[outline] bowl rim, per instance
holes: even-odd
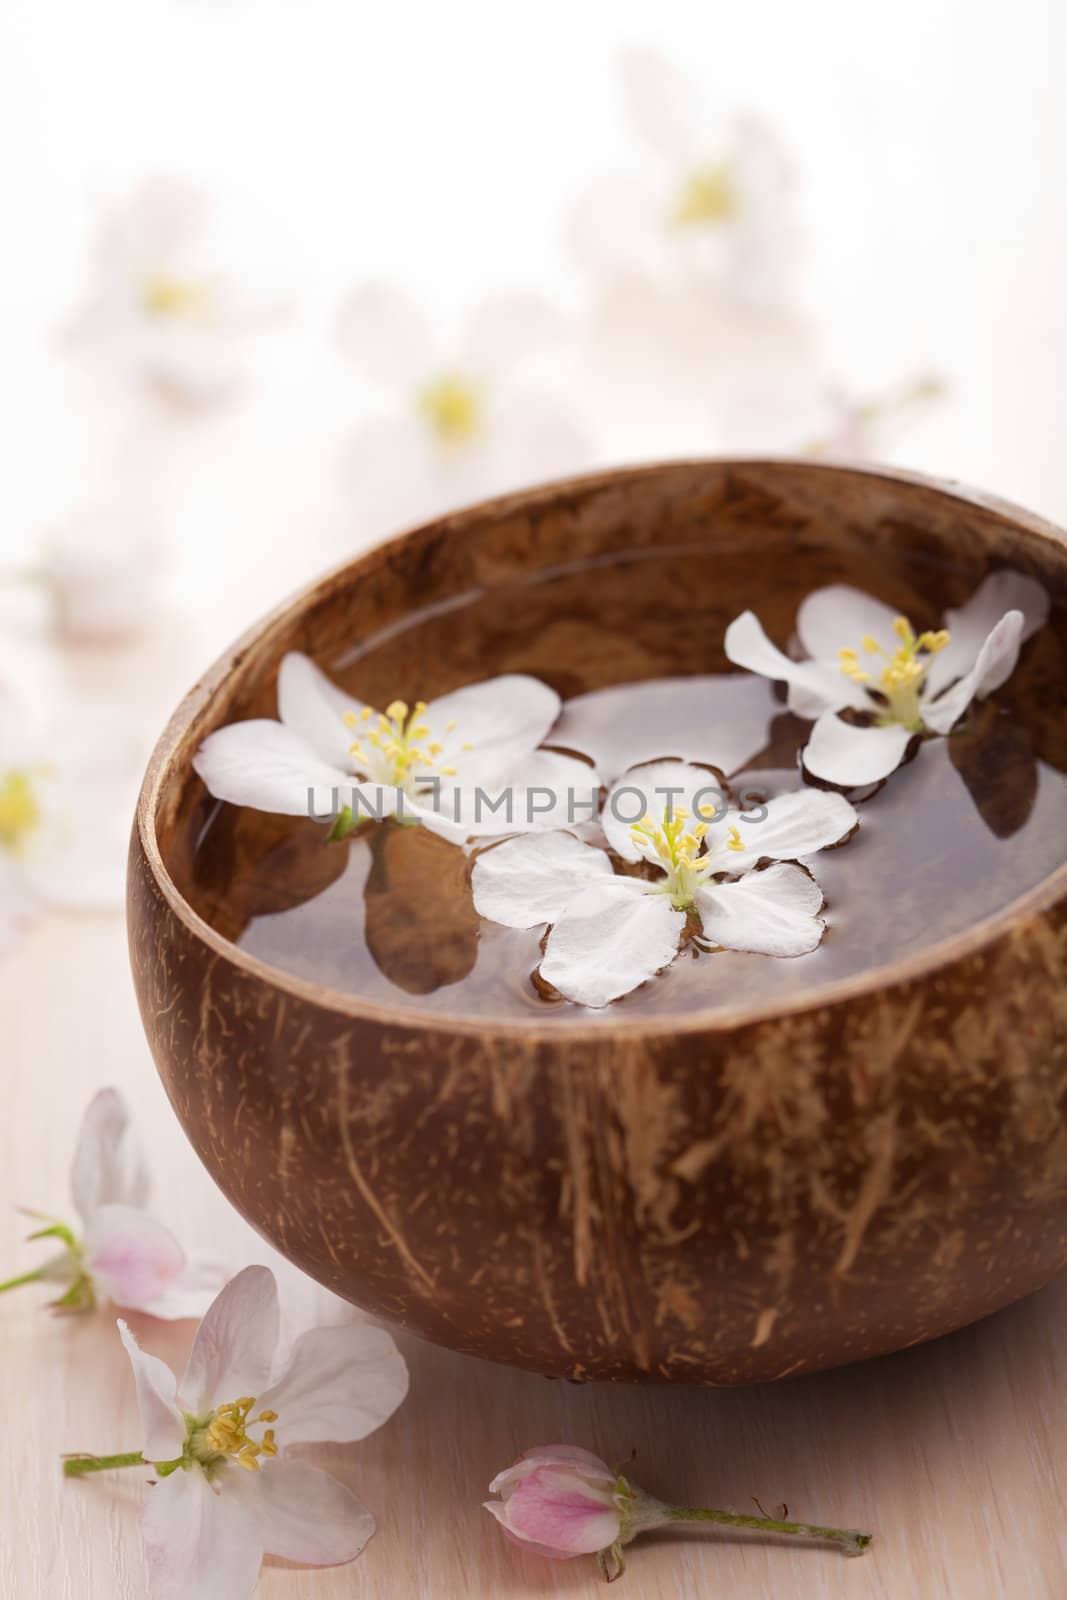
[[[246,977],[345,1019],[414,1032],[504,1038],[536,1044],[604,1042],[620,1031],[630,1038],[724,1033],[845,1004],[928,978],[984,951],[1067,896],[1067,862],[1062,863],[1037,884],[974,925],[913,953],[842,978],[824,980],[778,1001],[765,996],[757,1002],[672,1013],[614,1016],[612,1006],[582,1018],[492,1017],[383,1004],[297,976],[244,951],[195,912],[178,889],[161,855],[156,828],[160,800],[173,774],[176,756],[191,728],[250,648],[333,588],[343,576],[369,558],[382,560],[412,537],[430,529],[445,530],[488,512],[503,516],[553,500],[563,492],[592,490],[676,470],[786,468],[905,484],[1005,518],[1028,535],[1067,554],[1067,531],[1001,497],[952,480],[914,471],[837,459],[758,455],[722,457],[682,457],[584,473],[491,497],[408,527],[346,559],[288,597],[246,629],[200,677],[177,705],[152,751],[137,801],[133,833],[156,889],[185,930]]]

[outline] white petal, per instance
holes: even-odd
[[[425,381],[436,360],[436,343],[429,323],[415,301],[405,293],[386,284],[372,283],[364,286],[350,295],[342,311],[338,332],[341,348],[363,377],[383,387],[403,392]]]
[[[283,1374],[258,1398],[259,1408],[278,1411],[278,1443],[285,1448],[294,1443],[323,1441],[346,1442],[360,1440],[382,1425],[404,1400],[408,1389],[407,1365],[388,1332],[367,1322],[308,1330],[296,1341]]]
[[[324,762],[304,739],[282,723],[266,719],[253,719],[228,725],[207,736],[193,760],[193,766],[213,796],[234,804],[286,815],[309,816],[309,788],[315,814],[323,815],[337,805],[349,803],[353,781],[352,772]]]
[[[575,827],[595,819],[599,810],[600,780],[595,770],[582,761],[553,750],[541,749],[491,775],[483,773],[478,781],[443,787],[435,794],[427,792],[425,803],[414,807],[430,830],[456,843],[471,838],[491,838],[511,833]]]
[[[611,1467],[595,1454],[580,1447],[564,1445],[531,1446],[508,1468],[497,1474],[487,1487],[490,1494],[502,1493],[546,1465],[563,1467],[572,1466],[582,1469],[583,1475],[602,1478],[607,1486],[612,1486],[615,1475]]]
[[[149,1183],[147,1167],[129,1128],[129,1115],[121,1094],[115,1088],[106,1088],[96,1094],[84,1114],[77,1139],[71,1174],[71,1189],[74,1206],[83,1223],[87,1223],[94,1211],[101,1205],[114,1204],[142,1207],[148,1199]]]
[[[326,763],[344,770],[352,770],[351,745],[359,735],[347,726],[344,719],[349,715],[358,717],[365,708],[364,703],[350,696],[331,681],[308,656],[291,651],[282,660],[278,674],[278,708],[281,722],[307,744]]]
[[[567,904],[582,888],[599,878],[614,877],[611,864],[604,852],[587,845],[567,833],[533,834],[507,841],[476,856],[471,879],[474,904],[479,915],[504,926],[526,928],[557,922]]]
[[[43,904],[35,887],[19,864],[0,858],[0,955],[12,948],[25,933]]]
[[[120,1318],[117,1324],[122,1341],[132,1365],[143,1432],[142,1452],[148,1462],[161,1462],[175,1460],[182,1454],[185,1437],[185,1423],[177,1402],[176,1379],[168,1366],[158,1358],[142,1351],[125,1321]]]
[[[240,1488],[236,1494],[228,1492],[236,1481],[254,1476],[235,1466],[225,1472],[215,1493],[200,1469],[178,1470],[159,1481],[149,1494],[142,1513],[142,1528],[153,1600],[250,1600],[257,1583],[264,1547],[258,1519],[246,1505]]]
[[[750,870],[763,858],[786,861],[796,861],[842,840],[857,824],[859,819],[853,806],[840,794],[808,788],[768,799],[763,809],[767,813],[762,819],[746,821],[743,813],[732,812],[727,823],[708,830],[708,850],[715,862],[714,870],[736,874]],[[727,828],[731,825],[736,826],[745,848],[737,850],[729,848]]]
[[[721,784],[712,772],[680,761],[667,760],[649,763],[632,769],[623,775],[610,789],[601,817],[601,824],[610,845],[623,859],[633,862],[643,859],[659,865],[659,858],[652,848],[634,839],[631,827],[647,813],[657,825],[669,814],[684,808],[696,823],[696,811],[725,810],[726,800]]]
[[[585,423],[571,406],[548,393],[528,387],[507,393],[497,404],[477,467],[477,476],[469,479],[470,498],[516,490],[582,470],[589,464],[595,450]]]
[[[620,66],[625,107],[632,125],[653,151],[672,166],[698,158],[702,123],[702,93],[696,82],[655,50],[632,48],[621,52]]]
[[[828,709],[838,709],[847,705],[866,707],[870,702],[859,686],[829,663],[816,661],[794,662],[772,643],[753,612],[747,610],[730,623],[724,636],[724,649],[729,661],[778,681],[784,681],[790,686],[789,705],[798,715],[813,718]]]
[[[824,923],[816,915],[823,902],[822,890],[798,866],[776,863],[762,871],[746,873],[739,881],[705,886],[696,896],[706,938],[727,949],[785,957],[799,955],[815,949],[822,937]]]
[[[623,683],[573,698],[566,703],[552,737],[554,743],[590,755],[608,780],[616,778],[621,772],[670,754],[683,760],[704,760],[729,774],[740,769],[764,748],[775,709],[769,687],[758,678],[742,672]]]
[[[199,1257],[187,1261],[181,1271],[166,1283],[156,1296],[143,1306],[144,1313],[159,1320],[172,1321],[202,1318],[226,1281],[227,1271],[218,1260]]]
[[[933,657],[927,671],[927,692],[931,697],[971,669],[976,661],[983,644],[998,620],[1009,611],[1016,610],[1022,613],[1023,621],[1020,646],[1048,620],[1049,596],[1043,586],[1034,579],[1012,569],[1003,569],[989,574],[970,598],[959,609],[946,609],[943,623],[950,634],[949,644]]]
[[[461,688],[430,702],[422,720],[430,729],[430,737],[445,745],[441,765],[462,764],[462,783],[481,781],[481,774],[494,775],[503,763],[516,761],[533,752],[540,745],[559,716],[560,696],[541,681],[524,674],[507,674]],[[454,731],[446,732],[447,724],[455,722]],[[462,749],[464,743],[473,746],[469,753]]]
[[[673,961],[685,923],[685,913],[674,909],[668,896],[637,879],[619,877],[586,888],[570,901],[549,935],[540,969],[542,977],[566,998],[591,1007],[601,1007],[635,989]]]
[[[180,1246],[169,1230],[145,1212],[126,1205],[108,1204],[96,1208],[87,1226],[84,1241],[86,1266],[101,1294],[120,1307],[144,1311],[185,1268],[185,1258]]]
[[[462,367],[480,374],[506,371],[559,341],[565,333],[566,322],[558,307],[542,296],[531,293],[515,293],[487,298],[473,312],[466,332]]]
[[[278,1339],[279,1315],[277,1289],[273,1273],[265,1267],[251,1266],[238,1273],[223,1289],[209,1309],[197,1331],[180,1391],[184,1404],[197,1414],[247,1395],[259,1396],[268,1384]]]
[[[458,502],[445,475],[441,452],[412,405],[396,415],[370,418],[353,431],[344,452],[343,471],[360,524],[367,538],[395,532],[453,508]]]
[[[232,1501],[239,1500],[258,1524],[263,1548],[271,1554],[302,1565],[329,1566],[349,1562],[359,1555],[375,1531],[374,1517],[349,1489],[328,1474],[302,1461],[279,1459],[266,1462],[257,1474],[241,1471],[227,1478],[223,1489],[229,1511]]]
[[[861,727],[848,724],[831,711],[826,711],[816,720],[802,755],[805,768],[816,777],[847,787],[857,787],[885,779],[899,766],[913,734],[899,725]]]
[[[982,645],[977,660],[969,672],[934,702],[923,701],[922,712],[924,723],[934,732],[947,734],[974,699],[991,693],[1005,681],[1014,669],[1021,644],[1024,621],[1021,611],[1009,611],[996,624]]]
[[[636,177],[620,175],[600,179],[586,186],[579,195],[568,218],[566,230],[569,249],[578,266],[591,273],[617,276],[643,271],[655,260],[658,234],[662,225],[663,198],[656,187]]]
[[[882,602],[848,585],[831,585],[809,593],[801,603],[797,611],[796,628],[801,644],[809,656],[835,664],[841,648],[852,648],[862,652],[862,639],[870,634],[890,656],[900,645],[893,628],[898,613]]]

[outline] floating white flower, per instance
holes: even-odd
[[[355,1559],[375,1530],[374,1518],[349,1490],[329,1474],[288,1453],[290,1446],[316,1442],[350,1442],[362,1439],[384,1423],[404,1400],[408,1385],[407,1367],[388,1332],[365,1323],[312,1329],[297,1339],[287,1360],[278,1365],[279,1309],[274,1275],[264,1267],[248,1267],[228,1283],[204,1315],[180,1384],[163,1361],[142,1351],[124,1322],[118,1325],[134,1371],[144,1437],[143,1451],[117,1457],[69,1457],[63,1465],[67,1477],[127,1466],[152,1465],[156,1481],[143,1511],[143,1531],[153,1600],[244,1600],[253,1594],[265,1552],[306,1565],[335,1565]]]
[[[589,460],[590,448],[584,429],[569,409],[546,393],[522,383],[524,365],[560,339],[563,321],[552,305],[531,293],[489,298],[474,310],[456,350],[442,348],[417,304],[398,289],[371,284],[352,294],[344,310],[340,331],[341,345],[361,377],[394,400],[395,413],[364,424],[352,441],[349,460],[350,479],[360,504],[393,523],[431,516],[485,496],[577,470]]]
[[[429,703],[394,701],[381,713],[343,692],[303,654],[291,653],[282,660],[278,680],[279,721],[255,719],[228,725],[206,738],[193,764],[212,794],[231,803],[289,815],[335,815],[349,808],[348,824],[391,816],[422,824],[452,841],[550,826],[595,814],[599,780],[593,769],[574,758],[539,748],[560,714],[560,696],[538,680],[525,675],[505,675],[452,692]]]
[[[0,949],[11,943],[36,912],[48,905],[94,909],[122,904],[129,826],[142,761],[141,736],[132,718],[120,707],[97,701],[69,704],[55,723],[38,723],[13,697],[0,695]]]
[[[44,1224],[31,1238],[56,1241],[64,1247],[59,1255],[43,1266],[0,1284],[0,1291],[37,1281],[58,1285],[62,1291],[52,1308],[64,1312],[90,1311],[101,1299],[165,1320],[202,1316],[221,1284],[223,1273],[207,1261],[189,1262],[174,1236],[145,1210],[149,1191],[148,1170],[131,1134],[127,1109],[118,1091],[105,1088],[93,1098],[83,1118],[72,1163],[71,1197],[82,1227],[80,1237],[64,1223],[36,1212],[28,1212]]]
[[[624,51],[621,62],[624,96],[631,124],[650,152],[654,162],[648,175],[607,177],[589,186],[575,207],[570,230],[575,253],[585,267],[605,275],[639,272],[655,277],[677,272],[707,278],[735,299],[756,306],[780,305],[789,299],[799,253],[799,230],[794,216],[790,162],[774,134],[754,115],[737,115],[730,122],[709,117],[702,87],[654,51]]]
[[[824,900],[818,886],[795,861],[844,839],[858,823],[854,808],[839,795],[807,789],[773,799],[751,813],[729,811],[713,774],[682,762],[664,761],[633,770],[611,789],[600,821],[610,846],[625,861],[654,868],[653,878],[616,874],[607,853],[563,832],[506,841],[476,857],[472,877],[474,904],[482,917],[515,928],[551,925],[539,972],[567,999],[598,1008],[636,988],[674,960],[691,917],[699,922],[703,939],[722,948],[791,957],[815,949],[825,928],[817,914]],[[773,864],[756,871],[763,859]]]
[[[156,177],[145,181],[106,218],[98,233],[89,287],[69,331],[73,346],[123,376],[144,381],[193,402],[211,402],[231,392],[246,374],[248,336],[276,317],[279,307],[244,286],[220,261],[207,197],[199,188],[181,181]]]
[[[876,599],[845,585],[831,585],[806,596],[797,613],[797,634],[810,659],[795,662],[771,643],[753,612],[741,613],[726,630],[725,650],[730,661],[787,684],[789,709],[815,722],[803,754],[806,769],[818,778],[845,786],[860,786],[883,779],[897,768],[914,736],[948,734],[974,700],[991,694],[1011,676],[1022,644],[1047,620],[1048,594],[1036,580],[1009,569],[990,573],[963,607],[946,610],[943,629],[916,633],[910,622]],[[847,721],[837,714],[843,711],[861,715],[863,721]]]

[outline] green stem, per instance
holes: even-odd
[[[0,1283],[0,1293],[13,1289],[27,1283],[38,1281],[44,1276],[45,1269],[43,1267],[11,1278]]]
[[[833,1528],[798,1522],[792,1522],[729,1512],[723,1510],[680,1507],[667,1507],[666,1512],[671,1520],[682,1522],[709,1522],[721,1525],[744,1528],[827,1541],[844,1546],[849,1553],[861,1554],[871,1546],[873,1535],[856,1530]]]
[[[63,1462],[63,1475],[69,1477],[75,1477],[95,1472],[140,1465],[148,1465],[140,1451],[108,1456],[99,1456],[85,1455],[64,1457]]]

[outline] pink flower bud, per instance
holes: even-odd
[[[490,1483],[490,1493],[499,1493],[502,1499],[485,1503],[485,1508],[495,1517],[508,1537],[538,1554],[557,1560],[584,1554],[598,1554],[629,1541],[637,1532],[661,1522],[660,1506],[602,1460],[586,1450],[564,1444],[532,1448]]]

